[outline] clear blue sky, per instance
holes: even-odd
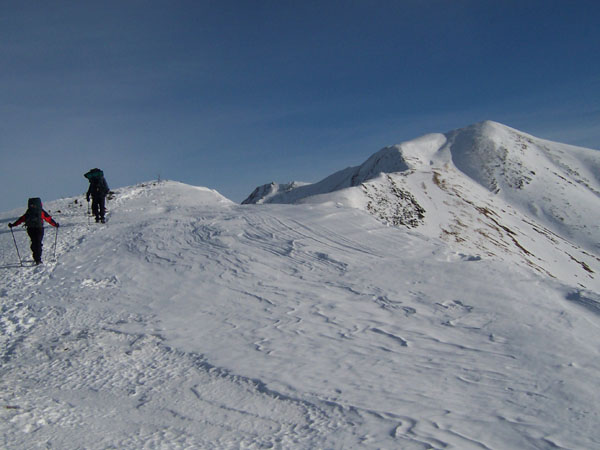
[[[12,2],[0,0],[0,211],[25,206],[28,196],[39,196],[47,200],[84,193],[88,185],[82,174],[93,167],[102,167],[112,188],[159,177],[210,187],[239,202],[258,185],[273,181],[316,181],[337,170],[361,163],[378,149],[431,132],[444,132],[489,118],[544,138],[599,149],[600,145],[600,3],[596,1],[461,0],[247,1],[52,1]]]

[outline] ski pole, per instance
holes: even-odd
[[[58,231],[58,227],[56,227],[55,241],[54,246],[54,260],[56,263],[56,251],[57,241]]]
[[[90,211],[90,203],[89,199],[87,199],[88,209],[87,213],[88,219],[88,227],[91,224],[90,219],[91,216]]]
[[[21,268],[23,265],[18,248],[12,227],[10,227],[11,232],[15,246],[19,260]]]

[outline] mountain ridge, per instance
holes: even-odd
[[[417,171],[414,175],[386,174],[357,187],[373,197],[425,183],[425,190],[413,197],[431,211],[439,203],[452,202],[453,208],[440,211],[490,222],[479,227],[497,244],[496,255],[487,254],[472,241],[473,251],[457,251],[450,241],[424,234],[431,221],[414,228],[386,226],[362,208],[337,207],[331,198],[322,203],[237,205],[213,190],[170,181],[152,182],[117,189],[108,204],[108,224],[89,224],[84,200],[73,197],[44,203],[61,225],[60,230],[48,230],[43,266],[35,266],[23,250],[24,267],[19,266],[14,244],[25,250],[29,238],[21,227],[14,230],[15,242],[6,226],[18,213],[0,213],[0,268],[4,280],[0,290],[0,431],[7,446],[17,448],[51,447],[112,448],[411,448],[593,448],[597,442],[600,319],[600,291],[587,280],[580,282],[543,238],[534,242],[515,212],[498,218],[486,201],[489,192],[478,184],[454,184],[450,173]],[[543,266],[555,276],[550,278],[536,258],[528,257],[539,269],[527,270],[515,263],[519,246],[556,263]],[[462,233],[449,228],[448,238],[457,239]],[[56,259],[51,244],[57,236]],[[372,204],[385,213],[384,204]]]
[[[281,190],[272,182],[268,196],[253,195],[245,203],[325,203],[362,209],[387,224],[414,229],[430,237],[443,239],[459,251],[472,252],[517,261],[551,276],[557,276],[556,258],[570,268],[569,279],[576,284],[584,279],[596,286],[600,265],[600,152],[541,139],[493,121],[485,121],[443,134],[433,133],[396,145],[384,148],[370,156],[363,164],[341,170],[316,183],[294,187],[291,183]]]

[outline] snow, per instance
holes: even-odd
[[[21,269],[7,224],[24,211],[0,213],[1,284],[0,357],[0,442],[7,448],[461,448],[599,448],[600,307],[598,254],[584,245],[599,237],[597,231],[574,233],[571,242],[530,217],[520,203],[493,192],[452,166],[448,135],[436,135],[389,148],[378,156],[401,158],[409,172],[377,173],[357,186],[348,185],[347,171],[326,183],[344,188],[303,198],[300,204],[236,205],[213,190],[166,181],[121,188],[108,204],[108,224],[88,224],[86,204],[76,197],[45,202],[45,207],[61,225],[53,261],[55,229],[46,228],[44,266],[32,267],[25,231],[14,229],[25,267]],[[406,189],[427,212],[413,226],[389,226],[384,219],[392,194]],[[582,158],[576,150],[565,159],[548,143],[553,157],[572,170]],[[573,186],[598,186],[588,172],[577,170],[581,181]],[[444,239],[439,230],[458,220],[465,225]],[[576,208],[592,210],[598,198],[585,197],[587,203]],[[395,205],[413,212],[406,196]],[[488,241],[474,229],[488,230]],[[593,274],[581,268],[584,258]]]
[[[501,259],[508,263],[532,267],[541,272],[585,289],[600,290],[600,284],[597,275],[600,270],[600,152],[543,140],[495,122],[487,121],[443,134],[434,133],[397,145],[385,148],[368,158],[362,165],[345,169],[314,184],[293,188],[260,198],[257,190],[247,203],[302,203],[339,205],[367,211],[385,223],[416,229],[427,237],[445,240],[457,252],[485,255]]]

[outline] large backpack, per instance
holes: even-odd
[[[96,180],[103,177],[103,171],[97,168],[93,168],[95,169],[92,169],[84,175],[89,181]]]
[[[89,192],[94,196],[105,196],[108,194],[109,190],[107,183],[103,175],[103,171],[97,168],[95,168],[83,175],[90,181],[90,188]]]
[[[42,203],[40,198],[29,198],[28,203],[28,208],[25,214],[25,224],[27,228],[43,228],[42,215]]]

